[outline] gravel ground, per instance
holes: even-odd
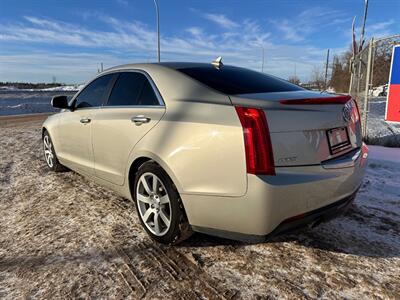
[[[289,298],[367,298],[400,299],[400,181],[399,176],[400,164],[371,159],[366,178],[354,204],[346,215],[312,229],[307,229],[260,244],[244,244],[197,234],[181,245],[174,247],[166,247],[151,241],[144,232],[130,202],[72,172],[58,173],[49,172],[42,157],[40,137],[40,121],[27,119],[27,122],[0,122],[0,298],[74,298],[219,299],[256,298],[260,299]]]

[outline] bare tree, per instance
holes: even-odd
[[[351,47],[347,51],[340,55],[334,55],[333,59],[332,68],[332,73],[330,83],[329,85],[334,88],[336,92],[347,92],[350,80],[350,61],[352,57],[352,51]]]
[[[314,66],[311,72],[311,82],[317,89],[322,90],[324,87],[324,77],[322,69],[318,66]]]
[[[290,76],[288,79],[288,81],[297,85],[300,85],[300,80],[297,76],[293,75],[294,76]]]

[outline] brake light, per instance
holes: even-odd
[[[235,107],[243,129],[244,140],[245,144],[246,159],[247,173],[254,174],[275,175],[275,167],[269,130],[266,118],[263,110],[254,108],[240,107]]]
[[[356,101],[354,100],[352,100],[352,115],[356,117],[355,118],[354,123],[358,122],[360,119],[360,115],[358,105]]]
[[[351,100],[351,96],[347,95],[342,95],[340,96],[329,97],[313,98],[301,99],[285,100],[281,100],[280,102],[281,104],[290,105],[325,105],[340,104],[344,104]]]

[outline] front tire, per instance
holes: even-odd
[[[164,170],[160,166],[153,162],[145,162],[139,169],[136,175],[134,185],[133,196],[139,217],[144,228],[151,238],[161,243],[168,244],[176,244],[188,238],[192,233],[190,226],[188,223],[179,194],[172,181]]]
[[[54,149],[54,146],[50,137],[50,136],[46,130],[43,134],[43,141],[44,157],[47,165],[49,169],[55,172],[61,172],[66,170],[66,168],[62,165],[59,162]]]

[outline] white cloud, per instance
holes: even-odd
[[[289,19],[272,20],[271,23],[283,34],[283,38],[293,43],[304,41],[306,40],[308,36],[322,29],[324,29],[336,27],[348,21],[351,25],[351,19],[343,17],[343,13],[336,10],[333,10],[320,7],[313,7],[300,12],[297,16],[289,20]]]
[[[393,25],[395,24],[395,21],[393,19],[383,22],[372,23],[372,24],[367,23],[366,28],[366,32],[368,36],[378,38],[376,37],[388,36],[394,34],[392,26]]]
[[[284,39],[288,40],[292,42],[299,42],[304,40],[305,38],[303,30],[302,30],[294,25],[291,25],[288,20],[283,20],[281,21],[273,21],[273,23],[279,31],[281,31],[283,34]]]
[[[204,17],[205,18],[209,20],[226,29],[231,29],[239,26],[237,23],[229,19],[229,18],[222,14],[216,14],[208,13],[203,15]]]
[[[199,36],[203,35],[203,30],[201,28],[197,27],[189,27],[191,28],[187,28],[186,31],[190,33],[194,36]]]
[[[16,80],[23,78],[30,80],[42,81],[54,75],[61,80],[72,82],[80,82],[94,74],[100,62],[104,62],[108,66],[122,63],[155,61],[156,55],[156,33],[141,22],[128,22],[116,19],[107,15],[96,13],[91,13],[90,17],[109,25],[109,30],[94,30],[86,27],[54,20],[29,16],[25,17],[26,22],[10,24],[0,24],[0,45],[17,45],[25,50],[20,52],[5,53],[4,47],[0,47],[0,80]],[[315,64],[322,64],[325,50],[306,45],[298,46],[279,43],[271,39],[271,33],[263,29],[258,22],[251,20],[237,21],[237,26],[219,34],[208,32],[199,27],[189,27],[174,35],[161,35],[161,60],[178,61],[197,61],[208,62],[221,54],[225,63],[237,65],[260,70],[262,57],[262,46],[265,50],[265,56],[266,60],[265,69],[269,73],[286,78],[293,73],[294,66],[296,62],[298,76],[305,80]],[[57,46],[56,50],[45,50],[45,45]],[[37,50],[26,53],[27,46]]]

